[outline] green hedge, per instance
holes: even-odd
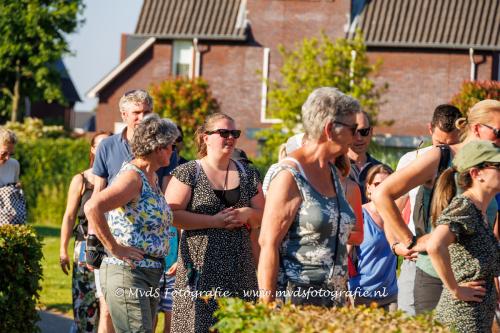
[[[41,258],[42,260],[42,245],[34,230],[31,226],[4,225],[0,227],[0,332],[40,332],[36,324],[39,319],[36,309],[37,302],[39,298],[39,293],[41,289],[40,282],[42,275]]]
[[[335,332],[349,333],[360,332],[381,332],[385,333],[396,332],[410,332],[414,333],[423,332],[451,332],[446,328],[434,321],[431,315],[422,315],[415,317],[406,316],[401,311],[395,312],[386,312],[382,309],[361,307],[353,309],[349,308],[336,308],[330,309],[319,307],[285,305],[279,310],[261,303],[257,304],[247,303],[239,299],[222,298],[218,300],[219,308],[215,314],[219,321],[212,327],[220,333],[250,333]]]
[[[60,224],[66,205],[67,191],[72,178],[75,174],[88,168],[89,142],[84,139],[71,139],[67,138],[51,139],[41,139],[22,141],[16,146],[16,156],[21,166],[21,175],[20,179],[25,193],[28,209],[28,221],[44,224]]]

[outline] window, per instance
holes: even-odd
[[[185,76],[192,77],[193,57],[193,46],[192,41],[173,41],[173,66],[172,71],[174,76]]]

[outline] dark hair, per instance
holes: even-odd
[[[432,130],[434,130],[436,126],[444,132],[449,133],[458,128],[455,125],[455,123],[458,119],[462,117],[462,114],[458,108],[452,105],[448,104],[441,104],[436,107],[433,114],[431,125]]]
[[[441,174],[437,180],[434,189],[434,193],[431,204],[431,220],[434,227],[438,217],[440,216],[442,212],[450,203],[457,192],[457,185],[466,190],[472,186],[472,178],[469,172],[470,169],[458,174],[457,180],[457,184],[455,183],[455,174],[457,171],[454,167],[450,167],[441,173]]]
[[[195,133],[195,141],[197,146],[198,152],[198,157],[201,158],[205,157],[207,154],[207,148],[205,143],[203,139],[206,131],[215,130],[212,127],[215,122],[222,119],[226,119],[234,123],[234,119],[226,114],[220,112],[216,112],[207,116],[204,121],[203,125],[198,127]]]
[[[392,168],[384,164],[378,164],[373,166],[368,170],[367,175],[365,179],[365,183],[366,185],[370,185],[372,184],[374,179],[377,174],[384,174],[391,175],[393,172]],[[368,199],[370,199],[370,195],[369,195],[367,190],[368,186],[365,186],[365,194]]]
[[[111,132],[103,131],[99,131],[93,135],[90,142],[91,148],[95,148],[95,142],[98,137],[104,135],[108,137],[112,135],[112,133]],[[94,161],[95,159],[95,155],[91,152],[93,151],[89,150],[89,164],[92,169]]]

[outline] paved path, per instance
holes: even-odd
[[[38,325],[41,329],[41,333],[66,333],[70,331],[71,324],[74,323],[72,319],[56,313],[45,311],[39,311],[39,313],[41,320]]]

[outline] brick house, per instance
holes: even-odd
[[[426,134],[425,126],[437,104],[449,101],[452,95],[457,92],[462,81],[470,78],[471,72],[478,79],[498,79],[500,42],[500,8],[497,0],[441,0],[438,5],[432,0],[161,0],[144,0],[135,33],[130,35],[122,35],[121,63],[100,81],[87,93],[87,97],[99,97],[96,115],[97,130],[117,130],[122,127],[117,105],[120,97],[127,89],[146,88],[151,84],[160,82],[173,75],[203,76],[208,82],[223,111],[234,117],[244,132],[238,144],[253,155],[257,153],[256,131],[276,121],[266,114],[267,87],[262,78],[278,79],[281,62],[278,51],[279,43],[289,49],[304,38],[318,36],[321,30],[333,39],[348,36],[359,26],[365,32],[370,57],[374,60],[382,57],[383,65],[376,80],[389,83],[390,87],[384,98],[387,102],[381,108],[380,119],[393,119],[396,123],[388,128],[379,128],[376,132],[389,134],[390,138],[379,136],[381,141],[391,145],[413,145],[414,137]],[[472,67],[469,48],[473,48]]]

